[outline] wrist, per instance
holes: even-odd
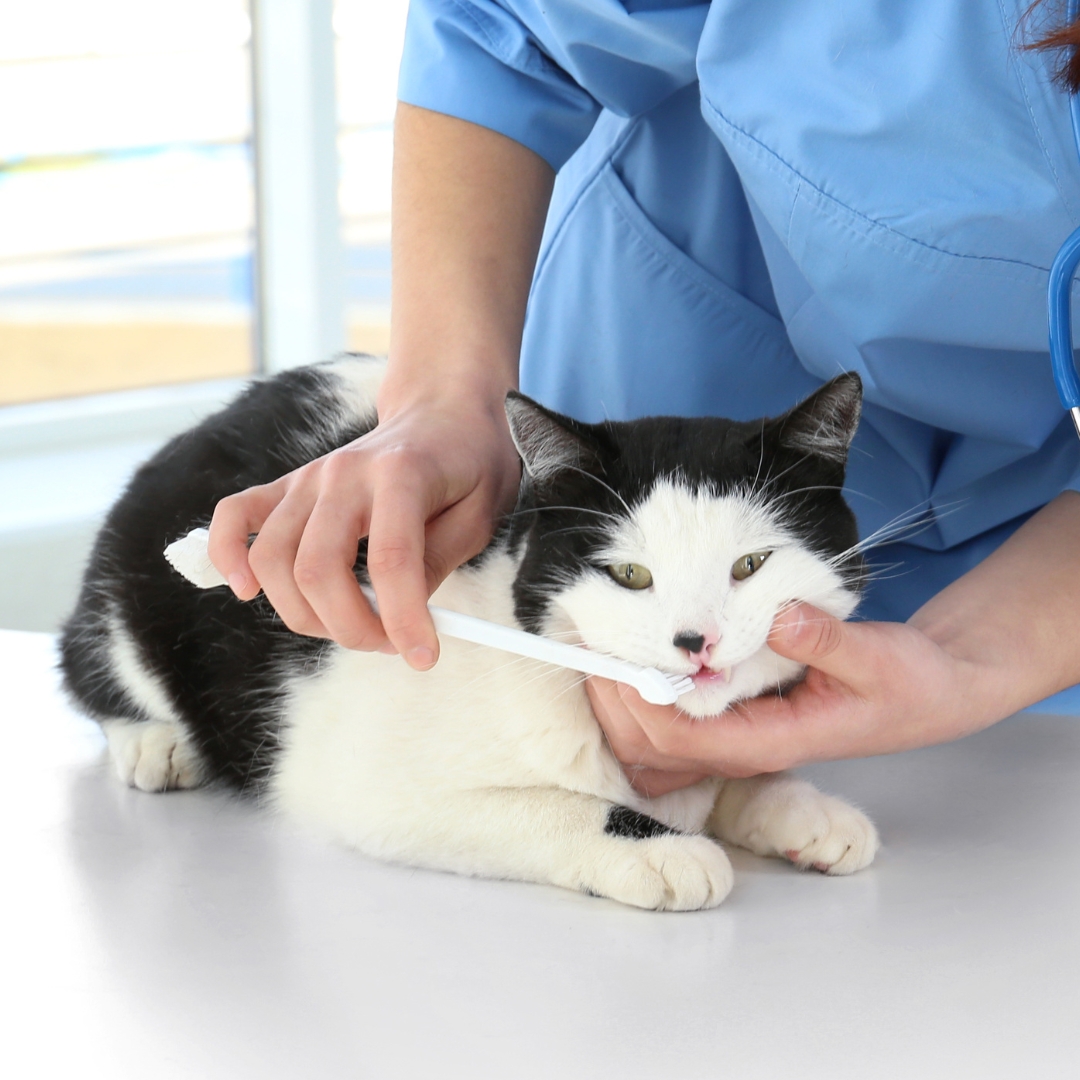
[[[980,730],[1025,708],[1054,692],[1059,687],[1043,686],[1048,674],[1041,670],[1041,665],[1018,643],[1011,648],[1002,646],[1000,635],[989,631],[977,621],[963,618],[963,612],[952,618],[948,612],[921,609],[908,621],[939,649],[951,671],[950,683],[956,707],[966,718],[971,731]]]
[[[516,365],[501,357],[489,358],[478,352],[455,356],[449,352],[435,358],[396,354],[392,351],[387,371],[377,396],[377,410],[381,422],[402,411],[418,407],[493,417],[504,423],[504,403],[507,392],[516,387]]]

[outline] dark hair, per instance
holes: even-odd
[[[1044,32],[1035,40],[1024,44],[1022,48],[1026,50],[1046,51],[1055,50],[1062,52],[1061,61],[1055,75],[1056,80],[1072,93],[1080,92],[1080,17],[1072,22],[1063,22],[1058,26],[1048,29],[1045,23],[1039,28]],[[1044,7],[1045,0],[1035,0],[1027,10],[1021,21],[1022,26],[1035,17],[1037,10]]]

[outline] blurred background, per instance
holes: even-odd
[[[340,348],[385,352],[389,329],[389,226],[392,119],[407,0],[56,0],[0,7],[0,94],[6,118],[0,128],[0,493],[0,626],[51,630],[70,606],[92,534],[137,461],[235,392],[240,379],[320,358]]]

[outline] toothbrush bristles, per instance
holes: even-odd
[[[675,693],[680,696],[688,692],[693,689],[693,680],[687,676],[682,676],[668,675],[668,679]]]

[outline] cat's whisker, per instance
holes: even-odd
[[[915,572],[915,568],[910,566],[905,569],[901,569],[905,564],[901,562],[896,562],[877,567],[863,575],[863,582],[894,580],[907,576]],[[900,571],[895,574],[890,571]]]
[[[578,466],[567,464],[565,468],[597,483],[620,503],[626,511],[628,523],[637,528],[636,524],[633,520],[633,509],[623,496],[598,476],[591,472]]]
[[[910,539],[933,527],[938,521],[959,511],[965,504],[966,500],[958,500],[953,503],[943,504],[938,507],[913,508],[903,513],[829,560],[834,565],[838,565],[868,551],[900,539]]]
[[[595,533],[598,526],[589,524],[590,525],[569,526],[559,529],[545,531],[545,537],[550,537],[559,535],[582,534],[591,532]]]
[[[800,459],[778,473],[767,473],[761,489],[766,492],[770,487],[774,487],[782,478],[801,466],[805,464],[805,459]]]
[[[624,522],[624,517],[594,508],[568,505],[550,505],[546,504],[532,507],[517,508],[505,515],[506,519],[533,513],[564,511],[596,515],[618,523]]]
[[[756,486],[759,481],[764,462],[765,454],[765,443],[764,436],[766,424],[766,420],[762,418],[759,436],[759,461],[751,487]]]
[[[842,485],[811,485],[778,493],[770,499],[770,503],[774,503],[783,499],[792,498],[799,495],[817,491],[838,491],[843,490]]]

